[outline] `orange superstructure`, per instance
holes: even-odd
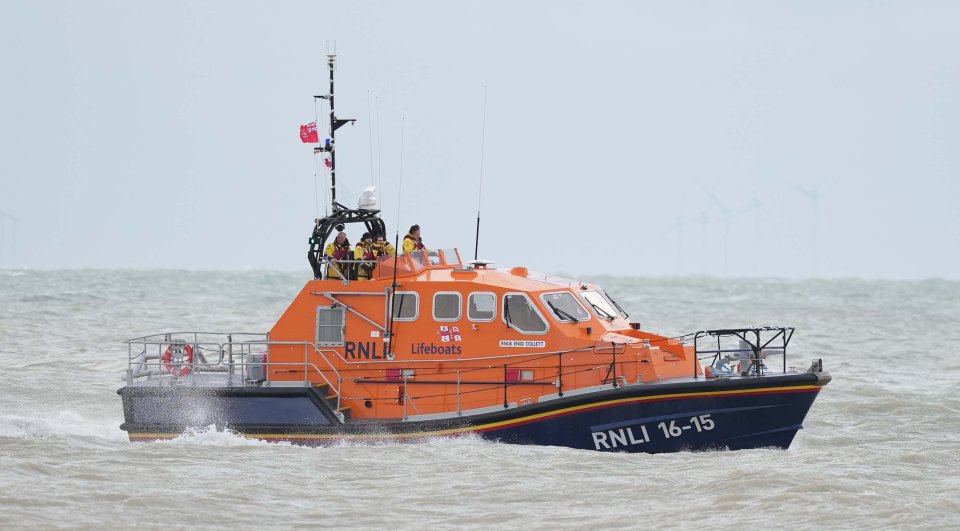
[[[526,268],[494,269],[482,263],[464,266],[456,249],[430,253],[411,253],[380,262],[371,281],[310,280],[270,331],[270,362],[289,364],[289,369],[272,369],[266,378],[272,385],[284,381],[339,384],[341,405],[354,418],[400,418],[408,414],[429,415],[514,403],[535,403],[542,396],[605,384],[647,382],[703,373],[698,363],[694,363],[692,348],[674,340],[636,330],[627,320],[626,315],[598,286],[530,273]],[[394,260],[397,268],[396,289],[393,285]],[[317,348],[303,349],[304,343],[316,344]]]

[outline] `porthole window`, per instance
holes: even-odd
[[[503,304],[503,320],[508,326],[525,334],[545,334],[549,330],[549,326],[544,318],[526,294],[522,293],[509,293],[504,295]]]
[[[471,321],[480,322],[486,322],[493,321],[496,316],[496,310],[497,298],[494,293],[482,292],[470,293],[468,300],[468,317]]]
[[[436,321],[450,322],[451,321],[459,321],[461,317],[462,298],[459,292],[439,292],[434,295],[433,302],[433,316]]]
[[[419,298],[417,292],[398,292],[394,295],[393,302],[393,319],[401,321],[412,321],[417,319],[418,315]]]

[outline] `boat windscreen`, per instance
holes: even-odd
[[[581,297],[592,307],[597,316],[603,319],[613,320],[619,315],[618,311],[612,305],[600,292],[593,290],[580,291]]]
[[[447,265],[453,265],[457,266],[462,265],[462,262],[457,249],[455,248],[448,248],[446,249],[442,249],[441,252],[443,256],[444,262]]]
[[[555,293],[547,293],[541,295],[541,299],[557,320],[561,322],[578,322],[588,320],[590,315],[570,292],[557,292]]]

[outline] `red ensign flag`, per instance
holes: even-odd
[[[300,137],[303,143],[319,143],[319,139],[317,130],[317,126],[316,122],[312,122],[305,125],[301,125],[300,132]]]

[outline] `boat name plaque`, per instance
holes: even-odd
[[[500,340],[499,345],[500,347],[511,348],[542,348],[546,346],[546,341],[518,340]]]

